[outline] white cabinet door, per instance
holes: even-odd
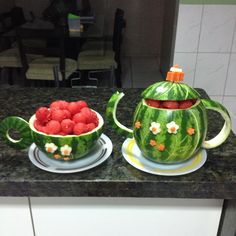
[[[63,236],[67,235],[72,236],[123,236],[130,235],[141,236],[145,235],[152,236],[197,236],[201,235],[208,236],[216,236],[222,207],[222,200],[182,199],[132,198],[31,198],[32,213],[34,221],[36,235],[43,236],[53,236],[51,235]]]
[[[20,236],[18,235],[27,236],[34,236],[31,218],[30,210],[28,202],[28,198],[24,197],[0,197],[0,235],[3,236]]]

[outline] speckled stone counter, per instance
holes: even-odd
[[[203,167],[196,171],[187,175],[172,177],[168,177],[148,174],[136,169],[125,161],[121,152],[121,146],[125,139],[118,135],[107,125],[105,120],[105,127],[104,132],[112,141],[114,146],[112,155],[101,165],[87,171],[70,174],[57,174],[44,171],[34,166],[28,158],[27,150],[20,151],[12,149],[0,140],[0,196],[103,196],[126,197],[155,197],[178,198],[209,198],[236,199],[236,138],[232,132],[225,143],[218,148],[207,150],[207,160]],[[20,89],[0,89],[0,120],[11,115],[16,115],[28,120],[39,106],[47,106],[52,100],[64,99],[70,101],[82,99],[86,100],[93,109],[97,110],[105,119],[105,111],[107,102],[109,98],[116,89],[75,89],[65,88],[61,89],[47,88],[24,88]],[[140,99],[141,89],[121,89],[126,95],[121,101],[118,107],[118,117],[121,122],[127,126],[131,125],[134,109]],[[217,113],[209,112],[209,138],[218,132],[223,123],[221,118]],[[203,90],[199,90],[204,98],[207,96]]]

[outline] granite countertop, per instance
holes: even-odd
[[[27,150],[20,151],[10,148],[0,139],[0,196],[103,196],[126,197],[153,197],[176,198],[209,198],[236,199],[236,140],[235,136],[232,132],[225,143],[219,147],[207,151],[207,160],[203,167],[196,171],[190,174],[175,177],[154,175],[143,172],[135,168],[126,162],[121,153],[121,146],[125,139],[118,135],[107,125],[105,120],[105,127],[104,132],[112,141],[114,146],[112,155],[102,164],[92,169],[82,172],[70,174],[61,174],[46,172],[34,166],[28,158]],[[97,110],[104,118],[107,101],[116,89],[78,89],[62,88],[58,89],[52,88],[21,88],[17,89],[0,89],[0,120],[11,115],[16,115],[28,120],[39,106],[48,106],[51,101],[62,99],[70,101],[82,99],[86,100],[93,109]],[[120,102],[118,109],[118,119],[127,126],[131,126],[133,112],[139,100],[142,89],[118,89],[127,95]],[[219,131],[223,121],[219,115],[213,112],[209,112],[209,138]],[[203,97],[207,97],[206,93],[202,90],[199,90]]]

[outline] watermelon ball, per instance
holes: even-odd
[[[91,112],[90,108],[86,107],[85,107],[81,109],[81,113],[86,116],[89,116],[90,114],[90,110]]]
[[[64,109],[63,111],[65,115],[65,116],[67,119],[71,119],[72,115],[71,114],[68,110]]]
[[[63,100],[57,100],[59,101],[55,101],[50,104],[50,109],[54,109],[61,110],[67,109],[67,108],[69,104],[70,103]]]
[[[46,133],[49,134],[56,134],[60,133],[61,129],[61,125],[59,121],[53,120],[49,121],[46,125]]]
[[[179,104],[179,108],[181,109],[185,109],[189,108],[193,105],[193,101],[189,99],[189,100],[180,101]]]
[[[59,103],[58,102],[60,101],[55,101],[51,103],[49,107],[51,108],[49,109],[59,109]]]
[[[63,100],[57,100],[59,101],[55,101],[50,104],[50,109],[59,109],[57,110],[63,109],[61,110],[67,109],[67,108],[69,104],[69,103]]]
[[[87,125],[83,123],[78,123],[76,124],[75,125],[73,131],[73,132],[75,135],[79,135],[87,132]]]
[[[80,108],[77,103],[78,102],[70,102],[67,108],[67,109],[71,114],[72,115],[76,114],[76,113],[80,112]]]
[[[85,107],[88,107],[87,103],[85,101],[81,100],[79,100],[78,102],[77,100],[78,109],[80,110]]]
[[[61,126],[61,132],[67,134],[65,135],[71,134],[73,133],[73,129],[75,124],[74,121],[73,121],[69,119],[64,119],[63,121],[62,119]]]
[[[98,119],[96,113],[89,108],[87,107],[83,108],[82,108],[81,112],[83,116],[84,115],[86,117],[86,121],[87,125],[89,123],[95,123],[93,124],[98,125]]]
[[[63,120],[67,118],[66,114],[65,114],[64,110],[59,110],[53,109],[51,112],[51,119],[57,121],[61,122]]]
[[[37,131],[45,133],[46,131],[46,127],[44,125],[43,126],[41,122],[36,119],[34,122],[34,127]]]
[[[37,109],[36,113],[36,117],[38,121],[39,121],[43,124],[47,123],[51,118],[51,114],[50,110],[46,107],[41,107]]]
[[[91,110],[90,117],[91,118],[86,121],[89,122],[94,123],[97,128],[99,121],[97,115],[94,111]]]
[[[91,131],[96,128],[96,125],[94,123],[90,123],[88,124],[87,125],[87,132]]]
[[[80,113],[76,113],[73,117],[73,121],[76,123],[86,123],[86,118],[84,114]]]
[[[161,103],[160,102],[159,100],[150,99],[146,99],[146,104],[153,107],[158,108],[159,108]]]
[[[163,108],[170,109],[178,109],[179,107],[179,103],[176,101],[163,101],[161,105],[162,105]]]
[[[69,102],[65,101],[63,101],[63,100],[59,102],[60,106],[60,107],[62,110],[67,109],[67,108],[69,104]]]

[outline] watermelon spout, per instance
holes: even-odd
[[[117,105],[124,95],[124,93],[123,92],[119,93],[118,91],[112,95],[108,102],[106,110],[106,115],[108,123],[117,131],[117,133],[123,136],[128,138],[132,138],[133,136],[133,130],[128,128],[122,124],[118,121],[116,115]]]

